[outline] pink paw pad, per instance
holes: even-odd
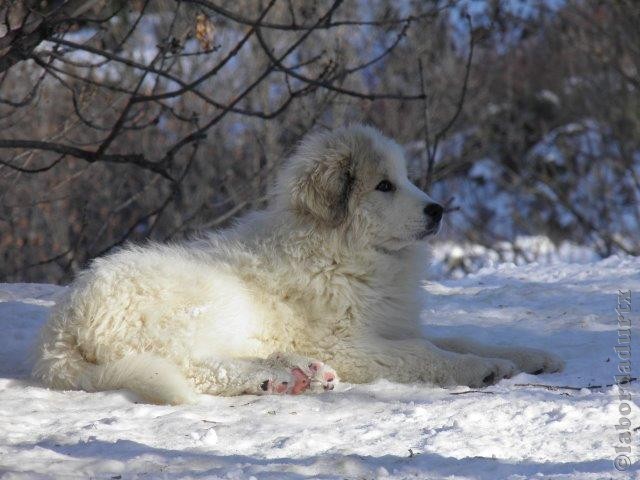
[[[288,392],[289,386],[289,382],[284,381],[280,382],[275,381],[271,380],[265,380],[261,385],[261,389],[266,392],[273,394],[283,394]]]
[[[294,368],[291,372],[295,379],[293,389],[292,387],[291,393],[295,395],[295,394],[299,394],[303,392],[309,388],[311,382],[309,378],[302,370],[298,368]]]
[[[332,382],[336,379],[336,375],[332,372],[327,370],[325,364],[321,362],[313,362],[308,365],[310,369],[314,374],[314,376],[320,375],[324,385],[323,386],[325,390],[333,390],[334,386]]]

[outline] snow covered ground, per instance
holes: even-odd
[[[620,361],[613,350],[617,343],[617,290],[631,290],[633,355],[640,355],[637,348],[640,335],[640,259],[613,257],[599,261],[528,265],[498,264],[461,279],[434,281],[427,286],[424,320],[437,335],[463,334],[501,344],[519,343],[554,350],[568,361],[564,373],[537,377],[523,374],[482,391],[472,392],[464,388],[448,390],[421,385],[401,385],[383,381],[361,386],[343,385],[338,391],[314,396],[212,398],[203,395],[198,405],[177,407],[140,404],[126,392],[93,393],[49,391],[28,380],[28,350],[60,288],[48,285],[0,285],[0,478],[94,478],[117,479],[144,478],[302,479],[315,478],[348,479],[579,479],[640,478],[639,463],[620,473],[614,468],[615,446],[627,446],[618,440],[621,403],[630,404],[631,461],[638,460],[640,415],[635,400],[622,402],[617,387],[572,389],[525,385],[532,384],[578,387],[612,384]],[[636,381],[627,388],[638,398],[640,387]],[[640,372],[631,358],[635,376]]]

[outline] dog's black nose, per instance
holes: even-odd
[[[425,214],[429,216],[434,222],[439,222],[442,217],[444,209],[440,204],[435,203],[431,203],[426,205],[424,209]]]

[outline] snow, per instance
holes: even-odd
[[[512,263],[518,265],[522,265],[535,262],[546,265],[560,263],[590,263],[602,258],[591,248],[568,241],[564,241],[556,245],[548,237],[541,235],[535,236],[517,236],[512,242],[502,241],[489,246],[465,242],[441,241],[434,244],[432,250],[432,262],[429,273],[431,278],[435,279],[450,278],[461,278],[470,273],[474,273],[485,267],[489,267],[502,263]]]
[[[0,339],[0,478],[117,478],[297,479],[319,478],[342,479],[563,479],[640,478],[640,470],[634,464],[625,472],[617,472],[612,463],[617,453],[621,401],[617,386],[585,387],[613,384],[619,361],[613,349],[617,342],[617,291],[632,290],[632,312],[640,311],[640,259],[615,256],[602,260],[586,259],[581,263],[566,263],[559,256],[548,263],[495,263],[463,278],[434,281],[427,285],[424,318],[436,335],[462,334],[500,344],[518,343],[557,351],[568,363],[563,374],[536,376],[522,374],[479,392],[460,387],[448,390],[418,384],[402,385],[383,380],[367,385],[343,385],[337,391],[319,395],[220,398],[203,396],[195,406],[160,406],[141,404],[128,392],[64,392],[47,390],[28,379],[27,354],[61,286],[27,284],[0,285],[0,319],[4,334]],[[639,424],[638,406],[631,400],[632,462],[640,455],[636,428]],[[632,314],[632,358],[640,335],[637,313]],[[636,381],[627,387],[635,397],[640,394]],[[573,389],[533,386],[524,384],[577,387]]]

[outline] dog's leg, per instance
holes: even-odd
[[[564,361],[555,355],[538,349],[522,347],[505,347],[482,344],[466,338],[430,338],[428,339],[439,348],[450,351],[462,354],[468,353],[484,357],[490,357],[508,359],[515,363],[519,370],[533,374],[552,373],[561,371],[564,367]]]
[[[192,362],[186,373],[200,393],[229,396],[247,394],[261,395],[274,394],[299,394],[309,390],[314,392],[333,389],[333,385],[337,380],[337,376],[334,371],[318,361],[302,361],[303,357],[273,355],[265,359],[258,358],[244,359],[211,359],[206,361]]]
[[[405,383],[423,381],[442,386],[465,385],[476,388],[490,385],[513,375],[518,369],[511,361],[498,358],[485,358],[470,354],[460,354],[439,349],[425,339],[393,340],[377,338],[368,338],[355,343],[342,343],[335,346],[331,353],[331,362],[343,381],[355,383],[367,383],[379,378],[384,378]]]

